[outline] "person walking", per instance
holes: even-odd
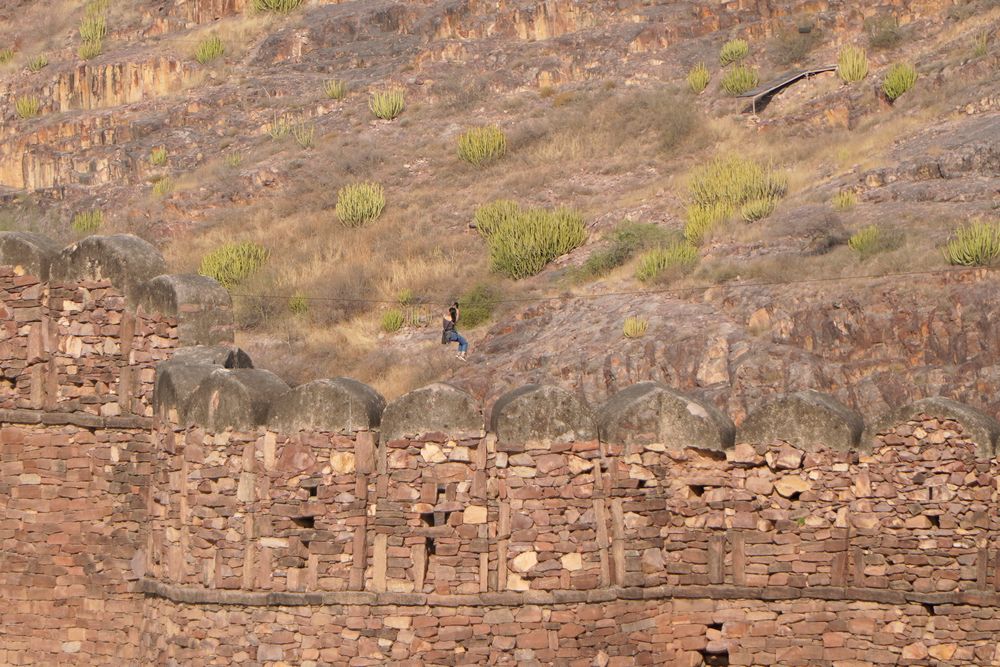
[[[447,344],[451,342],[458,342],[458,351],[457,355],[459,359],[466,360],[468,345],[467,340],[457,331],[456,327],[460,314],[459,303],[456,301],[451,305],[443,316],[442,344]]]

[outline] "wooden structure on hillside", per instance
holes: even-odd
[[[757,103],[761,100],[767,98],[803,78],[808,78],[816,74],[837,70],[837,65],[818,67],[791,71],[771,80],[737,96],[739,98],[752,98],[752,112],[756,114]]]

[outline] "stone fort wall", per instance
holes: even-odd
[[[970,407],[937,397],[916,402],[867,427],[852,410],[815,391],[775,397],[759,405],[738,428],[711,404],[651,382],[630,387],[596,409],[558,387],[528,385],[503,396],[486,416],[471,395],[446,384],[430,385],[388,403],[361,383],[338,377],[291,388],[233,346],[228,294],[207,278],[167,275],[160,255],[133,236],[91,237],[62,250],[31,234],[0,233],[0,374],[0,661],[3,665],[521,665],[984,665],[1000,663],[1000,548],[997,535],[998,422]]]

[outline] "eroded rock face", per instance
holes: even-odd
[[[631,301],[613,297],[529,307],[491,332],[476,347],[476,366],[458,368],[450,381],[471,391],[488,406],[502,394],[522,383],[553,383],[582,394],[590,404],[603,404],[615,393],[640,382],[655,381],[677,391],[700,395],[740,425],[749,413],[773,396],[808,389],[824,391],[872,422],[898,406],[926,396],[945,395],[982,408],[987,413],[1000,413],[1000,340],[994,334],[1000,298],[996,280],[988,274],[970,273],[944,277],[915,289],[898,280],[876,280],[839,286],[767,288],[713,287],[696,304],[653,293]],[[650,328],[643,339],[622,340],[621,323],[630,315],[646,318]]]

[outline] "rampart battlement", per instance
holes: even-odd
[[[656,383],[638,383],[596,407],[560,387],[529,385],[503,395],[487,414],[471,395],[446,383],[424,387],[387,402],[372,388],[342,377],[291,387],[232,345],[228,294],[207,278],[165,275],[159,254],[135,237],[92,237],[61,251],[36,236],[0,233],[4,392],[0,398],[0,589],[10,608],[0,623],[0,663],[5,664],[534,664],[730,664],[749,665],[988,664],[995,659],[1000,593],[996,440],[1000,427],[990,415],[942,397],[920,400],[866,426],[853,410],[811,390],[771,398],[737,426],[712,404]]]

